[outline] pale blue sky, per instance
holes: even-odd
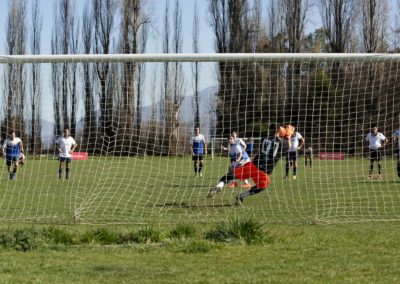
[[[162,31],[162,22],[164,14],[165,0],[147,0],[153,24],[152,38],[150,39],[147,52],[150,53],[157,52],[161,52],[161,48],[160,35]],[[198,0],[198,5],[200,24],[200,52],[213,52],[214,50],[212,32],[208,24],[206,17],[207,17],[208,1],[202,0]],[[50,38],[52,33],[54,4],[56,0],[40,0],[40,5],[43,16],[42,53],[46,54],[50,53]],[[192,52],[192,40],[191,35],[193,19],[193,11],[195,0],[181,0],[183,28],[183,52]],[[0,31],[5,31],[6,29],[6,25],[8,5],[8,0],[0,0]],[[86,2],[92,0],[76,0],[77,15],[80,17],[82,14],[83,8]],[[0,49],[1,53],[4,53],[5,37],[5,32],[0,32]],[[172,12],[174,5],[174,0],[170,0],[170,12]],[[28,6],[30,10],[32,0],[28,0]],[[30,19],[30,12],[27,13]]]

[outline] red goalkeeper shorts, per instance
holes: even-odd
[[[235,178],[241,180],[245,180],[251,178],[254,182],[256,184],[257,188],[263,189],[268,187],[270,183],[270,180],[268,175],[262,171],[257,168],[253,163],[254,162],[249,162],[247,163],[234,169],[234,174]]]

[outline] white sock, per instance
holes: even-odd
[[[225,183],[221,181],[221,183],[220,181],[217,185],[218,188],[223,188],[225,184]]]

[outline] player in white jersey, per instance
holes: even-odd
[[[370,166],[368,179],[372,179],[373,167],[374,160],[375,161],[377,161],[378,173],[378,178],[382,180],[381,170],[381,166],[380,162],[382,158],[381,148],[382,149],[386,145],[388,141],[387,139],[382,133],[378,132],[378,128],[374,126],[372,128],[370,133],[368,133],[365,139],[369,143],[370,155]]]
[[[195,177],[199,176],[202,177],[202,171],[201,173],[204,163],[204,155],[207,154],[207,145],[204,136],[200,132],[200,128],[195,126],[194,130],[195,134],[192,138],[192,159],[194,162],[194,167]]]
[[[400,176],[400,128],[393,133],[393,140],[396,144],[397,142],[396,156],[397,154],[397,173],[399,178]]]
[[[299,132],[295,131],[294,132],[290,137],[289,142],[289,148],[287,153],[286,166],[286,174],[284,178],[288,179],[290,168],[293,167],[293,179],[297,179],[297,164],[298,152],[302,147],[303,146],[305,141],[303,137]]]
[[[57,146],[59,153],[59,179],[63,178],[62,177],[62,168],[64,163],[65,163],[66,171],[66,179],[69,179],[70,169],[70,165],[72,158],[72,154],[76,148],[77,144],[73,137],[72,138],[69,134],[69,129],[65,129],[64,132],[63,136],[58,138],[55,142]]]
[[[239,138],[236,131],[234,131],[233,130],[232,135],[234,138],[237,146],[238,145],[240,145],[246,152],[247,146],[243,139]],[[244,185],[243,183],[242,188],[250,188],[251,186],[247,179],[245,180],[244,181]],[[238,184],[235,182],[233,182],[232,185]]]
[[[235,137],[232,134],[229,139],[229,154],[231,162],[228,173],[220,179],[216,187],[209,190],[207,197],[213,197],[217,193],[222,190],[225,185],[226,184],[233,181],[235,178],[235,173],[236,169],[240,168],[251,161],[250,157],[248,155],[245,151],[242,145],[238,144]]]
[[[16,178],[16,173],[20,162],[20,158],[24,151],[23,146],[22,140],[18,137],[16,137],[15,131],[11,131],[8,137],[9,138],[5,140],[2,148],[2,152],[3,156],[6,160],[6,164],[8,169],[9,175],[9,179],[11,180]]]

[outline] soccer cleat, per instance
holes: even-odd
[[[198,176],[203,177],[203,174],[201,173],[198,174],[200,175]]]
[[[370,175],[366,178],[369,180],[373,179],[372,178],[372,176]]]
[[[379,180],[383,180],[383,176],[380,174],[379,173],[378,178]]]
[[[232,182],[229,186],[229,188],[234,188],[238,186],[237,182]]]
[[[240,194],[237,196],[236,197],[235,205],[238,206],[243,204],[244,198],[240,196]]]
[[[284,179],[287,180],[288,178],[287,174],[286,176],[285,174]]]
[[[215,188],[211,188],[208,192],[207,197],[210,198],[214,196],[223,189],[219,187],[213,187]]]
[[[241,187],[244,188],[251,188],[251,185],[249,183],[245,183],[244,185],[243,183]]]
[[[293,180],[296,180],[297,178],[295,174],[293,177]]]

